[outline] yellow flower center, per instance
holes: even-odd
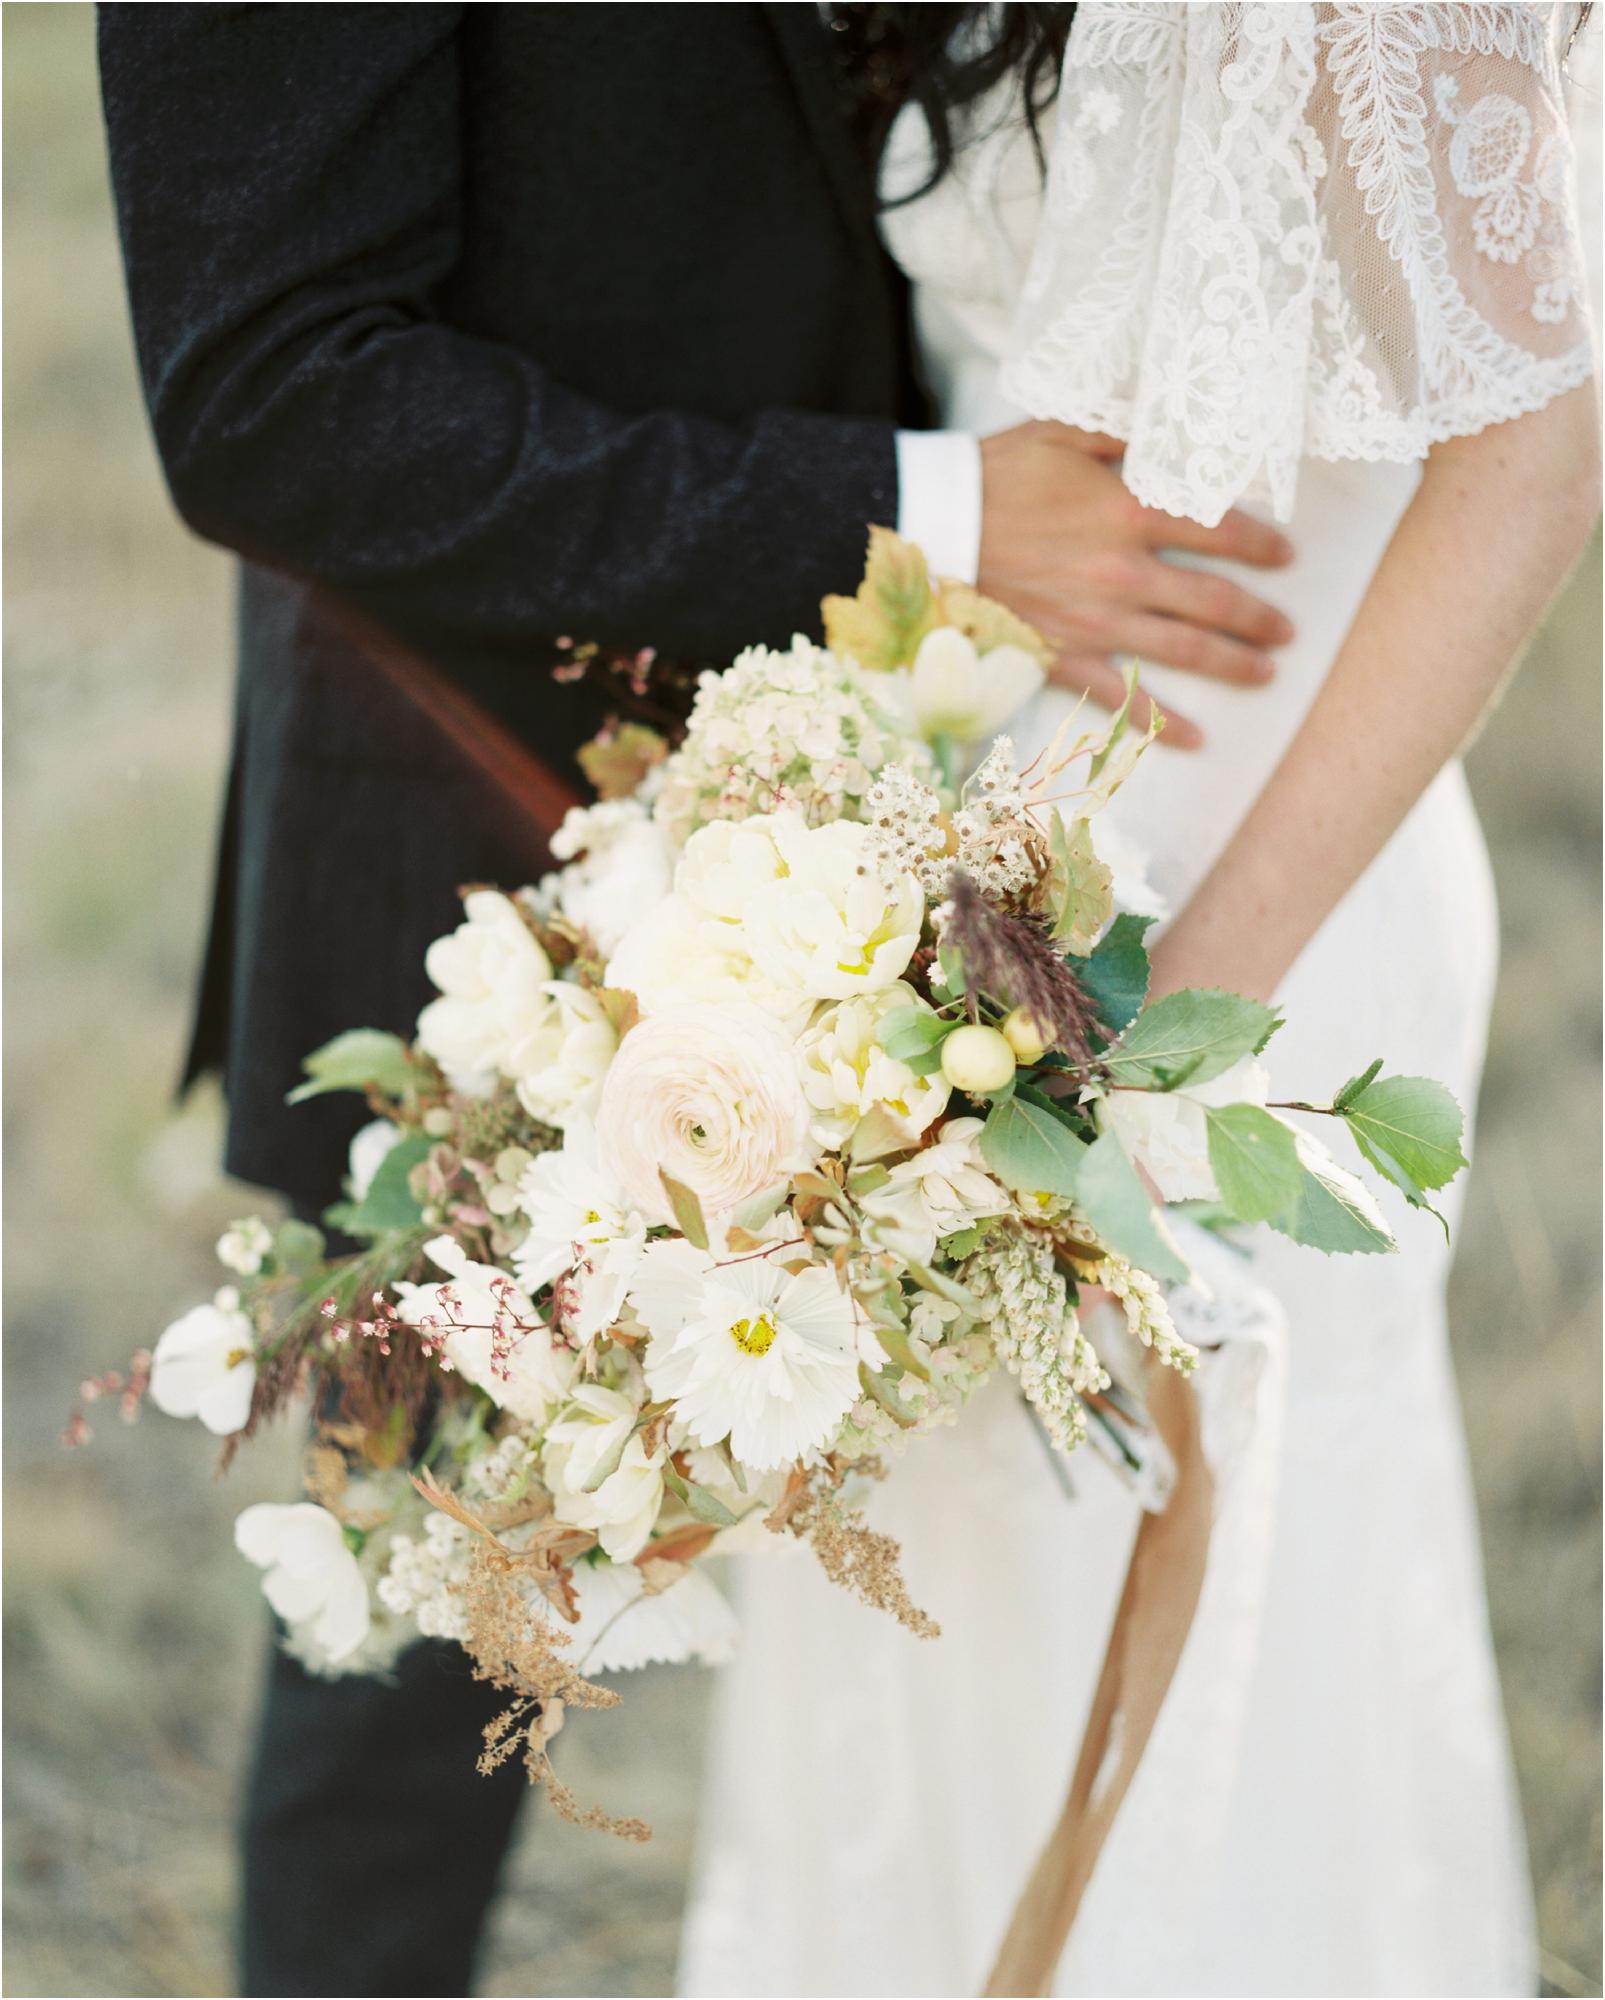
[[[729,1329],[732,1339],[745,1353],[757,1357],[767,1353],[777,1336],[778,1329],[771,1315],[766,1312],[755,1319],[742,1318],[732,1323]]]

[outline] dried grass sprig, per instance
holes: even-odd
[[[1028,1010],[1056,1046],[1078,1065],[1090,1066],[1096,1058],[1091,1036],[1098,1025],[1097,1010],[1042,920],[1005,911],[988,899],[968,874],[956,869],[950,878],[949,899],[941,938],[961,957],[968,1001],[973,1015],[983,994]]]

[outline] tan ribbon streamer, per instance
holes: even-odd
[[[1015,1909],[984,1991],[987,1996],[1046,1996],[1096,1863],[1152,1733],[1193,1621],[1203,1583],[1214,1501],[1214,1481],[1201,1445],[1199,1403],[1189,1383],[1174,1371],[1149,1361],[1148,1412],[1176,1463],[1175,1485],[1163,1513],[1145,1513],[1139,1526],[1066,1803]]]
[[[1204,1578],[1214,1499],[1214,1482],[1202,1449],[1198,1401],[1187,1380],[1150,1359],[1146,1388],[1149,1415],[1171,1454],[1177,1476],[1165,1510],[1144,1515],[1139,1526],[1087,1725],[1063,1811],[1018,1902],[985,1989],[986,1996],[1046,1996],[1098,1858],[1149,1741],[1194,1618]],[[321,608],[385,677],[419,706],[509,804],[542,846],[580,795],[441,671],[375,628],[324,600]]]

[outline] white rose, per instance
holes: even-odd
[[[356,1652],[368,1636],[371,1617],[367,1587],[356,1560],[346,1545],[340,1523],[327,1509],[308,1503],[289,1505],[262,1503],[246,1508],[235,1521],[235,1542],[240,1552],[265,1572],[261,1588],[273,1610],[291,1626],[309,1628],[309,1636],[332,1665]]]
[[[359,1204],[365,1199],[384,1160],[403,1135],[398,1127],[387,1119],[377,1119],[365,1125],[355,1134],[350,1144],[348,1159],[348,1175],[352,1201]]]
[[[443,996],[424,1007],[417,1022],[417,1043],[439,1064],[454,1089],[470,1095],[489,1095],[499,1074],[510,1074],[509,1053],[544,1021],[552,1006],[547,988],[552,976],[551,962],[510,899],[496,891],[481,890],[465,898],[466,921],[452,933],[430,944],[425,969]]]
[[[951,1087],[939,1068],[923,1077],[887,1054],[875,1039],[878,1027],[887,1014],[912,1006],[929,1013],[912,989],[898,983],[877,993],[844,1000],[826,1009],[799,1041],[797,1055],[802,1089],[813,1112],[812,1134],[821,1147],[840,1148],[850,1140],[861,1121],[878,1108],[882,1115],[876,1150],[886,1152],[912,1145],[946,1107]]]
[[[149,1391],[153,1403],[166,1414],[180,1418],[196,1417],[214,1434],[225,1437],[241,1430],[248,1419],[256,1379],[251,1322],[240,1309],[214,1304],[196,1306],[163,1331],[153,1353]]]
[[[1113,1131],[1130,1158],[1147,1172],[1165,1201],[1218,1199],[1219,1187],[1209,1162],[1206,1108],[1241,1102],[1265,1105],[1270,1081],[1262,1065],[1248,1056],[1218,1076],[1203,1083],[1171,1091],[1115,1090],[1097,1102],[1094,1114],[1100,1130]]]
[[[870,855],[871,831],[859,822],[839,821],[810,830],[797,816],[781,815],[775,819],[775,838],[789,872],[755,895],[744,924],[755,963],[781,989],[816,999],[840,999],[890,986],[903,975],[918,943],[924,912],[924,897],[915,878],[904,871],[888,884]]]
[[[1037,658],[1019,646],[999,645],[980,656],[973,641],[957,628],[943,627],[929,633],[920,645],[912,667],[909,690],[916,726],[927,739],[944,734],[963,744],[992,737],[1042,687],[1045,676]]]
[[[710,1220],[776,1183],[808,1162],[808,1108],[796,1076],[792,1041],[770,1018],[755,1008],[732,1006],[682,1010],[652,1016],[626,1034],[604,1084],[596,1126],[602,1163],[644,1215],[657,1223],[674,1221],[659,1170],[693,1190]]]
[[[443,1350],[454,1369],[494,1403],[526,1423],[539,1425],[567,1394],[578,1367],[578,1356],[556,1342],[531,1300],[502,1271],[473,1262],[455,1239],[443,1235],[424,1244],[426,1256],[449,1275],[449,1285],[396,1285],[402,1319],[407,1325],[448,1329]],[[498,1322],[512,1330],[506,1353],[498,1358],[493,1330]]]
[[[662,899],[670,889],[673,858],[667,838],[643,805],[631,798],[571,809],[549,845],[554,856],[569,863],[549,884],[565,916],[588,933],[603,956],[612,953],[643,910]]]
[[[604,1073],[617,1047],[617,1031],[595,993],[567,981],[550,981],[544,989],[549,1003],[547,1012],[510,1047],[505,1067],[516,1080],[518,1098],[532,1117],[559,1129],[594,1109]]]
[[[757,1007],[794,1027],[802,1024],[811,1008],[806,997],[779,987],[754,965],[745,930],[675,893],[664,899],[628,932],[606,968],[606,984],[634,994],[644,1017],[698,1006],[744,1005]]]

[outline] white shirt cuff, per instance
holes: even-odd
[[[920,547],[933,574],[973,584],[977,578],[981,537],[982,479],[979,443],[975,436],[961,431],[897,431],[896,450],[899,487],[897,532]]]

